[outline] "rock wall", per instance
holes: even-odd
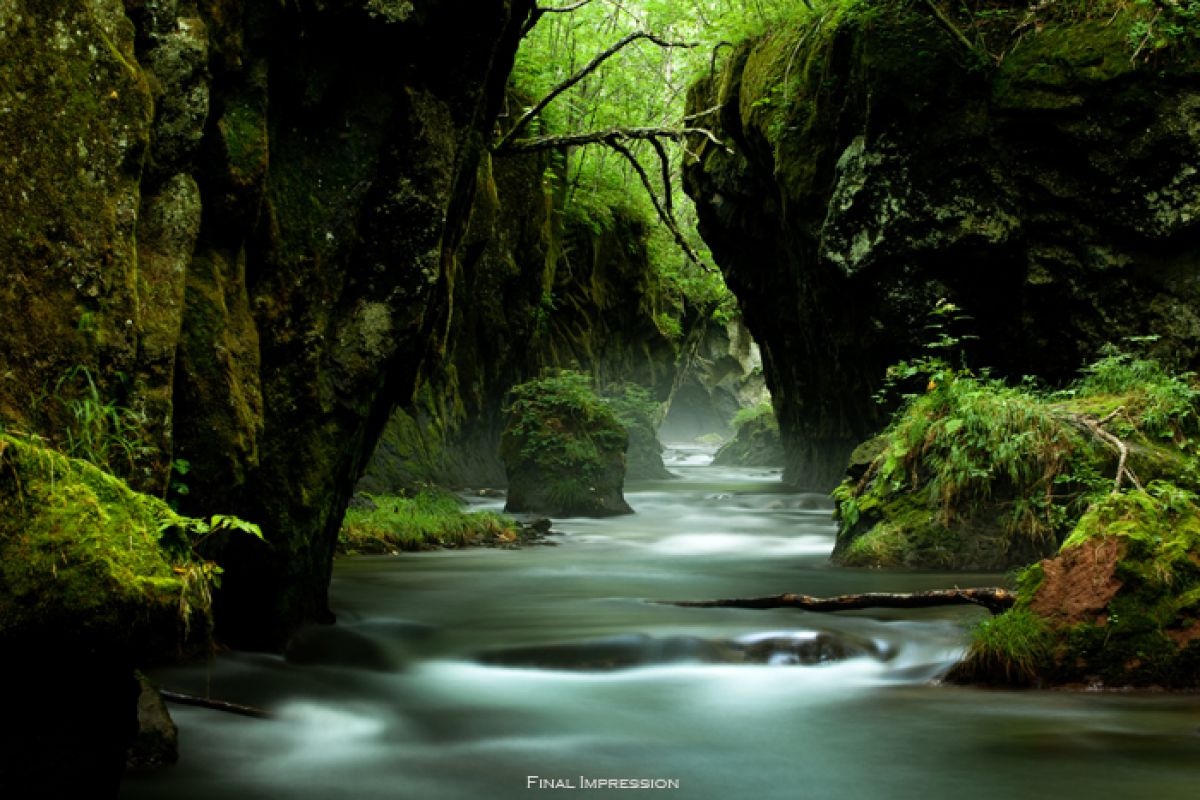
[[[69,398],[83,396],[91,375],[100,397],[135,423],[123,433],[138,445],[127,471],[138,486],[161,493],[170,482],[172,461],[190,461],[184,507],[192,513],[234,512],[263,525],[270,546],[232,542],[221,556],[227,568],[221,631],[227,642],[277,645],[292,624],[325,617],[331,553],[345,506],[395,399],[411,396],[424,366],[443,354],[469,274],[463,250],[481,155],[491,134],[530,0],[407,2],[351,0],[249,3],[232,0],[91,0],[76,3],[12,0],[0,6],[0,212],[1,314],[9,321],[0,332],[0,418],[57,439],[71,426]]]
[[[827,489],[835,483],[854,444],[880,427],[886,410],[872,402],[887,364],[919,353],[926,314],[942,297],[955,303],[974,319],[974,362],[1010,376],[1032,374],[1062,381],[1105,343],[1133,335],[1158,335],[1154,353],[1172,363],[1195,365],[1200,355],[1198,297],[1200,181],[1193,159],[1200,141],[1199,60],[1183,44],[1152,62],[1133,58],[1128,35],[1136,8],[1098,19],[1042,19],[1009,49],[1000,66],[981,62],[922,4],[888,0],[881,5],[846,2],[822,9],[727,51],[721,70],[692,87],[691,111],[720,107],[709,119],[729,149],[697,139],[685,171],[687,190],[698,206],[702,230],[762,349],[764,369],[788,452],[787,480],[802,487]]]
[[[729,424],[740,409],[756,406],[769,398],[762,372],[762,363],[760,351],[741,319],[735,318],[723,323],[711,319],[696,323],[683,347],[683,353],[667,411],[659,432],[664,441],[690,441],[709,434],[726,438],[733,432]]]

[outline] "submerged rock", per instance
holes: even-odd
[[[799,665],[810,666],[866,657],[883,660],[888,655],[872,641],[844,635],[836,635],[826,632],[805,631],[800,633],[771,633],[739,638],[736,643],[740,647],[745,662],[775,665]]]
[[[809,666],[864,657],[882,659],[888,657],[872,641],[824,632],[803,631],[754,634],[732,640],[715,640],[692,636],[653,637],[646,634],[627,634],[575,643],[561,643],[488,651],[478,657],[482,663],[500,666],[583,671],[613,670],[676,663],[797,665]]]
[[[365,622],[324,626],[308,626],[297,631],[289,640],[284,650],[284,659],[293,664],[343,667],[385,672],[397,671],[404,668],[410,660],[412,653],[421,649],[437,631],[430,625],[399,620],[374,620]]]
[[[641,666],[679,662],[726,663],[735,659],[736,651],[728,645],[691,636],[678,636],[658,638],[643,634],[626,634],[576,643],[558,643],[485,652],[478,657],[482,663],[500,666],[561,670],[581,670],[588,671],[626,669]]]

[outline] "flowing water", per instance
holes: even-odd
[[[817,595],[991,584],[1002,576],[889,573],[832,568],[827,561],[835,534],[826,498],[783,492],[776,472],[710,467],[702,450],[670,450],[669,465],[681,480],[631,485],[626,493],[636,515],[602,520],[559,519],[555,547],[437,552],[339,560],[330,594],[341,625],[308,632],[290,658],[231,652],[202,665],[165,669],[153,675],[163,686],[266,707],[278,716],[264,721],[182,706],[171,708],[180,728],[181,762],[168,770],[126,778],[121,798],[294,798],[298,800],[512,798],[565,795],[736,800],[740,798],[1194,798],[1200,795],[1200,696],[986,691],[936,685],[935,678],[961,654],[965,629],[984,612],[969,608],[815,614],[793,611],[683,608],[646,602],[798,592]],[[605,779],[649,780],[651,788],[583,788]]]

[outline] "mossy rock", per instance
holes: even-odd
[[[1116,442],[1125,448],[1125,465],[1144,481],[1168,476],[1196,490],[1198,466],[1192,439],[1197,434],[1200,391],[1190,375],[1171,375],[1153,360],[1112,353],[1086,368],[1081,378],[1054,396],[945,369],[929,380],[927,392],[912,397],[884,433],[854,450],[845,481],[834,491],[840,528],[832,559],[845,566],[996,571],[1022,566],[1055,553],[1091,501],[1112,489],[1120,460]]]
[[[1019,685],[1155,686],[1175,689],[1200,687],[1200,507],[1194,494],[1169,483],[1154,482],[1145,489],[1110,495],[1085,513],[1057,556],[1024,570],[1015,608],[980,625],[966,658],[948,676],[956,682]]]
[[[712,464],[719,466],[765,467],[782,467],[786,462],[778,424],[773,415],[769,412],[747,420],[737,428],[734,438],[723,445],[714,456]]]
[[[506,512],[533,512],[557,516],[608,516],[633,512],[622,496],[628,435],[610,406],[596,396],[587,375],[566,372],[556,376],[528,382],[513,389],[508,410],[508,423],[501,439],[501,454],[508,476],[508,496]]]
[[[885,433],[855,450],[846,481],[835,490],[839,532],[832,559],[845,566],[921,569],[1002,570],[1053,554],[1068,530],[1063,508],[1043,501],[1058,478],[1074,471],[1097,475],[1108,457],[1102,446],[1085,439],[1067,419],[1056,416],[1038,398],[1002,384],[961,376],[930,382],[930,391],[913,399],[896,417]]]
[[[182,641],[186,630],[206,633],[207,595],[189,576],[186,557],[170,555],[159,543],[164,529],[183,521],[163,501],[133,491],[118,479],[89,464],[9,433],[0,436],[0,642],[87,651],[152,654],[173,649]],[[69,631],[70,643],[62,639]]]

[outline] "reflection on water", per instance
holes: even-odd
[[[233,652],[202,666],[164,670],[156,676],[163,685],[271,708],[279,716],[266,722],[191,708],[172,708],[181,729],[182,762],[171,770],[128,778],[123,798],[524,798],[555,791],[588,796],[719,798],[829,798],[1194,797],[1200,776],[1200,699],[1193,695],[1131,696],[989,692],[930,684],[961,652],[964,630],[982,612],[957,608],[819,615],[786,610],[685,609],[646,600],[745,596],[793,591],[811,594],[911,590],[999,581],[999,576],[897,574],[832,568],[826,560],[834,535],[826,498],[782,492],[776,471],[708,468],[704,451],[673,451],[669,465],[682,479],[629,486],[635,515],[602,520],[556,520],[559,546],[512,551],[453,551],[339,561],[331,594],[342,626],[306,631],[287,657]],[[530,789],[530,776],[579,787],[583,778],[663,778],[679,780],[678,790]]]

